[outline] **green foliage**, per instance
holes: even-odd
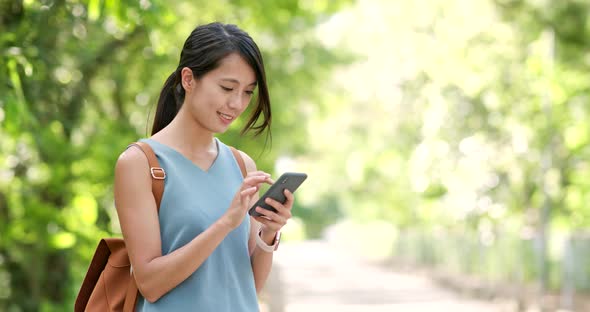
[[[387,220],[401,229],[429,233],[442,227],[441,233],[460,232],[489,237],[496,244],[487,248],[486,260],[502,278],[509,278],[513,267],[523,263],[505,263],[507,250],[518,249],[518,242],[536,239],[540,248],[519,248],[531,270],[523,273],[526,281],[537,280],[549,286],[558,284],[563,253],[553,251],[552,246],[562,244],[561,236],[575,235],[590,225],[587,206],[590,190],[586,173],[590,164],[590,104],[588,49],[590,45],[590,5],[587,1],[467,0],[445,1],[358,1],[353,7],[342,11],[319,31],[332,46],[360,55],[358,61],[337,71],[324,87],[327,93],[309,124],[310,144],[305,160],[310,172],[322,172],[322,183],[304,194],[313,207],[336,192],[345,217],[360,221]],[[439,244],[431,235],[401,243],[420,250],[410,254],[431,264],[438,255],[434,251]],[[477,257],[462,254],[452,259],[452,253],[468,242],[449,237],[451,246],[444,257],[469,272],[476,272]]]
[[[263,152],[264,138],[239,137],[239,125],[222,136],[223,140],[252,154],[261,169],[272,172],[275,159],[280,155],[300,153],[306,146],[300,103],[318,94],[316,82],[326,77],[332,67],[344,59],[318,42],[314,35],[314,28],[348,1],[310,2],[300,5],[295,1],[266,1],[260,2],[226,1],[51,1],[0,1],[0,163],[7,164],[0,169],[0,310],[19,311],[69,311],[98,238],[119,233],[119,228],[112,200],[112,173],[117,157],[129,143],[147,134],[159,92],[166,78],[176,67],[182,44],[195,25],[215,21],[238,24],[255,38],[264,54],[273,105],[273,143]]]
[[[590,4],[586,1],[478,0],[360,1],[348,8],[349,1],[179,1],[46,0],[40,1],[0,1],[0,165],[0,257],[0,310],[29,311],[69,310],[98,237],[119,233],[112,197],[112,170],[118,156],[128,143],[148,134],[160,87],[176,66],[183,41],[195,25],[216,20],[237,24],[254,36],[264,55],[273,109],[272,139],[239,135],[243,117],[220,139],[252,155],[260,169],[278,174],[288,170],[307,171],[309,179],[298,193],[294,214],[302,220],[308,236],[319,237],[326,226],[344,217],[365,224],[381,219],[401,230],[396,242],[398,250],[425,263],[488,276],[526,281],[541,279],[558,288],[564,263],[563,237],[573,236],[590,226],[590,184],[587,173],[590,168],[590,87],[590,64],[587,56],[590,43]],[[530,247],[535,236],[547,249]],[[576,245],[571,249],[582,255],[588,251]],[[440,233],[456,233],[439,242]],[[577,288],[587,288],[583,281],[576,280]],[[586,271],[578,270],[576,276],[587,276]]]

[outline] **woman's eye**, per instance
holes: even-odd
[[[253,95],[254,91],[244,91],[249,95]]]
[[[220,87],[225,91],[229,91],[227,92],[232,91],[233,91],[233,88],[230,88],[222,86]]]

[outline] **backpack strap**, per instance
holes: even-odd
[[[245,167],[245,163],[242,156],[238,150],[233,147],[230,146],[230,148],[232,152],[234,157],[238,163],[239,166],[243,177],[245,178],[247,174],[246,168]]]
[[[86,308],[87,304],[104,269],[107,264],[111,252],[105,239],[101,239],[98,245],[91,261],[86,275],[85,276],[75,302],[74,309],[75,312],[83,312]]]
[[[154,152],[150,145],[144,142],[134,142],[127,147],[136,146],[143,152],[147,158],[150,169],[150,173],[152,178],[152,192],[154,197],[156,201],[158,213],[162,196],[164,189],[164,181],[166,177],[166,173],[164,169],[160,165]]]
[[[166,172],[160,165],[154,152],[150,145],[144,142],[134,142],[129,145],[128,148],[132,146],[138,147],[146,156],[150,170],[150,174],[152,178],[152,192],[156,202],[157,207],[157,211],[159,214],[160,204],[164,189],[164,181],[166,177]],[[132,277],[127,289],[126,297],[123,308],[123,312],[134,312],[137,299],[138,291],[137,285],[134,277]]]
[[[105,266],[112,261],[117,261],[114,266],[121,268],[130,267],[128,255],[124,240],[117,238],[109,238],[101,240],[96,250],[85,277],[75,303],[74,311],[79,312],[87,310],[88,301],[91,299],[93,292],[99,281],[103,276]],[[141,142],[134,142],[127,147],[135,146],[141,150],[147,158],[152,179],[152,192],[156,202],[158,214],[164,187],[164,181],[166,174],[163,168],[161,167],[153,150],[147,143]],[[110,278],[114,284],[128,282],[127,291],[122,307],[119,306],[117,310],[123,308],[123,312],[134,312],[138,294],[138,288],[132,271],[130,271],[131,278],[120,277],[116,274]],[[103,279],[103,285],[105,289],[98,289],[103,292],[96,296],[110,295],[106,293],[106,282]],[[116,303],[121,298],[113,297]],[[96,305],[95,308],[101,310],[101,306]],[[118,296],[119,291],[118,288],[115,292]],[[116,276],[119,280],[112,280]],[[112,284],[107,286],[113,288]]]

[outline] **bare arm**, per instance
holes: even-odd
[[[226,213],[206,230],[197,236],[187,244],[167,255],[163,256],[161,250],[160,229],[156,205],[151,189],[151,180],[148,163],[144,154],[136,148],[129,148],[118,159],[115,170],[114,194],[116,207],[138,288],[143,296],[150,302],[154,302],[179,284],[195,272],[226,236],[230,232],[240,224],[251,198],[258,188],[258,184],[268,180],[268,175],[258,172],[253,173],[249,178],[245,180]]]
[[[290,192],[287,196],[287,201],[283,206],[276,202],[271,204],[275,209],[279,210],[279,214],[273,214],[272,220],[251,217],[251,228],[248,247],[250,248],[251,260],[257,294],[261,291],[265,284],[272,267],[273,256],[273,252],[266,252],[257,246],[255,242],[259,231],[262,227],[261,239],[270,245],[273,243],[276,233],[285,225],[287,220],[291,217],[290,211],[292,204],[293,198]],[[244,160],[248,172],[258,172],[255,163],[247,154],[240,151]],[[258,191],[251,197],[250,208],[258,200],[259,196]]]

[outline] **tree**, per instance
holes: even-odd
[[[98,238],[119,232],[111,194],[112,172],[116,159],[128,143],[147,135],[148,112],[153,113],[156,100],[165,79],[175,68],[183,41],[196,24],[219,20],[237,23],[257,40],[265,56],[273,104],[275,148],[260,158],[260,145],[265,139],[241,140],[235,128],[223,136],[225,141],[252,154],[262,169],[272,171],[273,160],[282,153],[294,153],[303,148],[302,130],[297,127],[302,113],[296,110],[300,101],[319,92],[314,86],[340,58],[314,40],[313,27],[347,2],[340,1],[317,5],[300,6],[297,1],[224,2],[194,1],[124,1],[98,0],[80,1],[47,0],[43,1],[0,1],[0,51],[0,162],[8,164],[0,173],[0,309],[17,311],[66,310],[70,308]]]
[[[585,59],[588,47],[588,1],[411,1],[360,1],[352,9],[341,12],[326,27],[325,32],[339,49],[349,49],[359,55],[360,61],[337,71],[327,87],[335,94],[324,102],[322,114],[316,114],[310,124],[318,131],[312,139],[312,152],[307,157],[310,172],[323,172],[322,185],[314,189],[315,204],[333,196],[335,189],[345,217],[365,221],[385,218],[401,229],[419,229],[425,233],[445,231],[462,233],[482,248],[498,248],[502,239],[537,243],[539,247],[535,259],[528,256],[528,247],[511,251],[520,255],[511,266],[527,272],[512,273],[507,269],[499,274],[507,278],[539,279],[547,287],[559,287],[559,279],[548,280],[548,276],[559,276],[558,267],[544,263],[559,263],[559,256],[543,248],[562,236],[571,234],[588,224],[588,210],[585,204],[588,195],[588,183],[583,181],[581,172],[588,167],[589,140],[588,115],[588,65]],[[471,258],[468,265],[484,275],[493,270],[477,265],[477,258]],[[435,249],[441,240],[431,240],[428,248]],[[502,254],[496,253],[494,257],[499,261]]]

